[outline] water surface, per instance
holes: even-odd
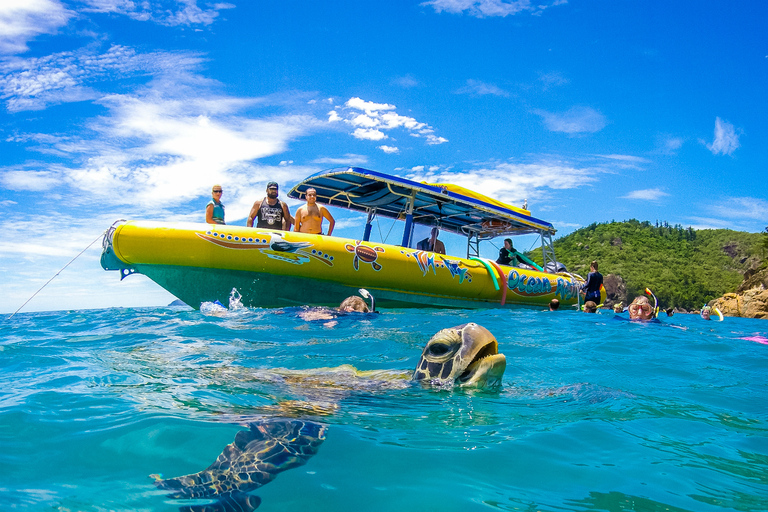
[[[259,510],[425,510],[665,511],[768,510],[768,346],[758,341],[768,336],[766,321],[730,318],[720,323],[685,314],[663,319],[663,324],[645,325],[616,320],[611,312],[590,315],[567,311],[384,310],[381,314],[327,321],[305,321],[298,310],[241,309],[213,317],[185,307],[25,313],[4,322],[0,348],[0,498],[4,509],[80,511],[128,510],[173,511],[196,502],[178,502],[153,486],[149,474],[160,473],[166,478],[197,472],[209,466],[246,423],[269,417],[277,403],[311,403],[332,414],[312,417],[327,426],[327,439],[306,465],[281,473],[275,481],[251,493],[261,499]],[[363,385],[318,389],[286,386],[267,377],[272,369],[311,369],[349,364],[360,370],[381,370],[404,375],[413,369],[427,340],[438,330],[471,321],[483,325],[495,335],[508,363],[502,388],[495,391],[436,390],[413,386],[382,388]]]

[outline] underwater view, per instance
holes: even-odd
[[[10,510],[100,511],[259,510],[580,511],[765,511],[768,501],[768,322],[737,318],[708,322],[695,315],[662,316],[660,323],[636,323],[606,310],[592,315],[574,311],[397,309],[364,314],[315,314],[307,308],[248,309],[234,302],[228,307],[174,307],[19,313],[9,320],[5,314],[0,344],[0,501]],[[427,343],[439,330],[474,323],[477,338],[495,337],[507,364],[500,382],[462,388],[465,377],[411,380]]]

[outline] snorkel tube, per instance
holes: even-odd
[[[645,293],[650,296],[653,297],[654,301],[653,318],[656,318],[658,315],[658,300],[657,298],[650,289],[646,287],[645,289]]]
[[[369,308],[371,313],[375,313],[375,299],[371,293],[367,290],[363,288],[360,288],[359,291],[360,294],[363,298],[370,299],[370,308]]]

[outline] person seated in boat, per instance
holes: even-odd
[[[294,231],[299,232],[317,234],[324,234],[322,230],[322,224],[323,218],[327,219],[329,223],[327,235],[331,235],[335,225],[335,220],[326,207],[316,203],[317,195],[316,189],[310,187],[306,192],[306,204],[297,209],[295,217],[295,226]]]
[[[560,304],[558,299],[552,299],[549,304],[549,311],[555,311],[559,309],[559,306]]]
[[[278,199],[279,188],[277,183],[273,181],[267,184],[266,192],[267,196],[254,203],[250,212],[246,223],[248,227],[253,227],[255,219],[257,228],[282,230],[289,231],[294,221],[286,204]]]
[[[597,304],[600,300],[601,296],[600,290],[603,283],[603,276],[598,271],[598,261],[592,261],[590,267],[590,272],[585,283],[584,283],[581,290],[585,293],[584,302],[593,301]]]
[[[437,238],[439,233],[439,229],[437,227],[433,227],[431,231],[431,236],[424,239],[417,243],[417,250],[430,251],[439,254],[446,254],[445,247],[442,241]]]
[[[223,203],[221,201],[223,190],[221,186],[217,184],[212,187],[212,200],[206,205],[206,223],[224,225],[225,223],[225,212]]]
[[[505,265],[510,266],[517,266],[520,262],[520,261],[517,255],[517,251],[514,249],[512,241],[509,237],[504,240],[504,246],[500,249],[499,253],[499,257],[497,258],[496,263]]]
[[[597,311],[597,304],[593,301],[589,301],[585,302],[583,309],[584,313],[596,313]]]
[[[628,308],[630,317],[630,320],[654,320],[654,309],[646,296],[638,296],[633,301]]]

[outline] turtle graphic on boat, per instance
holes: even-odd
[[[168,479],[152,474],[156,487],[169,493],[173,499],[216,499],[214,503],[184,507],[183,510],[229,511],[253,511],[260,505],[260,499],[248,493],[270,482],[281,472],[303,465],[316,453],[325,439],[327,424],[289,416],[329,415],[339,407],[335,402],[313,402],[287,401],[261,411],[281,414],[246,424],[249,429],[238,432],[234,439],[208,468],[197,473]],[[428,341],[413,372],[369,371],[362,372],[349,365],[311,370],[263,370],[252,375],[252,380],[279,382],[306,390],[319,390],[318,397],[324,400],[334,396],[331,390],[337,390],[336,398],[342,398],[353,391],[377,389],[402,389],[415,384],[430,387],[494,388],[500,385],[506,366],[506,357],[499,353],[497,339],[486,329],[474,322],[439,331]]]
[[[381,270],[382,265],[376,262],[380,253],[385,252],[385,249],[379,246],[370,247],[363,245],[360,240],[355,240],[355,245],[348,243],[345,245],[345,249],[349,252],[354,254],[353,266],[356,271],[359,270],[359,262],[362,261],[366,263],[370,263],[373,269],[377,271]]]

